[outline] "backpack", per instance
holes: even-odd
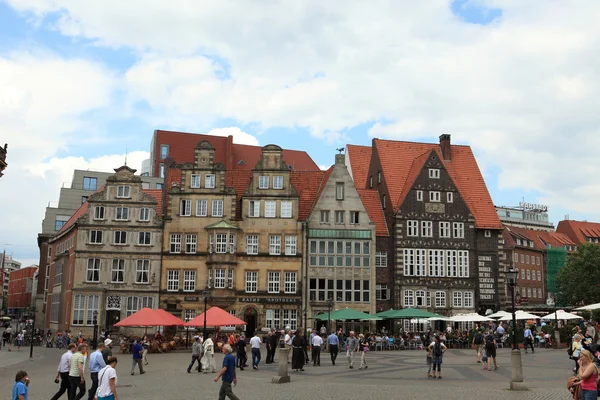
[[[493,334],[492,336],[491,334],[486,336],[486,345],[489,346],[493,346],[494,339]]]
[[[440,357],[442,354],[442,348],[440,343],[435,343],[433,347],[433,349],[432,353],[434,357]]]
[[[479,345],[483,343],[483,335],[481,333],[477,333],[474,338],[474,344]]]

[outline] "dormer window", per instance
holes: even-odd
[[[517,245],[521,245],[521,239],[517,238],[516,243],[517,241]]]
[[[274,176],[273,179],[273,189],[283,189],[283,176]]]
[[[377,174],[377,178],[378,184],[380,184],[382,180],[381,179],[381,172],[380,170]]]
[[[201,182],[201,175],[191,175],[191,180],[190,187],[193,188],[200,188]]]
[[[130,186],[122,185],[117,187],[117,198],[130,198]]]
[[[260,176],[259,179],[259,189],[268,189],[269,187],[269,176]]]
[[[373,178],[371,175],[369,178],[369,188],[373,188]]]
[[[438,179],[440,178],[440,170],[438,169],[429,169],[429,178]]]
[[[215,188],[215,175],[213,174],[207,174],[205,177],[205,188]]]

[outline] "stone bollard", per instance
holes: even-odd
[[[272,383],[279,384],[284,383],[288,383],[291,381],[288,370],[288,359],[291,348],[280,348],[278,352],[279,356],[279,361],[278,365],[279,367],[278,371],[278,375],[272,378]]]
[[[510,385],[510,390],[520,391],[529,390],[523,383],[523,371],[521,358],[521,354],[519,349],[512,349],[511,353],[512,375]]]

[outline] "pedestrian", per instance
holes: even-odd
[[[339,339],[337,335],[333,332],[328,336],[327,341],[327,343],[330,354],[332,365],[335,366],[335,362],[338,354],[339,343]]]
[[[288,363],[290,363],[293,352],[292,351],[292,346],[293,336],[291,330],[287,330],[285,335],[284,338],[284,344],[285,348],[289,349],[288,356]]]
[[[320,366],[320,356],[323,343],[323,338],[315,333],[311,341],[312,357],[312,361],[314,366]]]
[[[258,366],[260,362],[261,358],[261,352],[260,348],[261,344],[261,340],[259,336],[258,335],[258,331],[256,331],[254,336],[250,340],[252,356],[253,369],[258,371]]]
[[[103,342],[99,342],[96,349],[90,356],[89,359],[89,367],[92,381],[92,385],[88,393],[88,400],[93,400],[96,394],[98,387],[98,375],[101,369],[106,367],[102,352],[105,346]]]
[[[30,381],[26,372],[24,371],[19,371],[16,375],[15,379],[15,383],[12,390],[12,395],[11,400],[28,400],[28,386]]]
[[[327,327],[326,329],[325,324],[322,324],[321,328],[320,329],[320,334],[321,336],[325,336],[327,332]]]
[[[214,343],[212,339],[212,333],[208,333],[208,338],[204,341],[203,346],[204,355],[202,356],[201,363],[202,371],[205,373],[209,373],[209,368],[212,373],[216,372],[216,367],[214,357]]]
[[[432,379],[442,379],[441,372],[441,368],[443,353],[447,350],[446,346],[442,342],[440,336],[436,336],[434,342],[429,345],[429,348],[431,353],[433,374],[432,375]],[[436,368],[438,375],[436,378]]]
[[[22,346],[24,336],[22,332],[19,332],[17,335],[16,339],[17,345],[17,351],[21,351],[20,350]]]
[[[112,350],[113,344],[112,346],[113,341],[109,338],[108,338],[104,340],[104,347],[101,352],[102,352],[103,359],[106,365],[108,364],[108,358],[112,356]]]
[[[237,366],[243,371],[246,366],[247,368],[247,357],[246,346],[245,335],[241,334],[236,344],[237,350],[236,355],[237,353]]]
[[[361,359],[360,368],[358,368],[362,370],[364,365],[364,369],[367,369],[368,367],[366,360],[366,353],[369,351],[370,347],[370,341],[368,335],[366,338],[363,334],[359,334],[359,337],[358,348],[361,355]]]
[[[488,334],[485,339],[486,344],[485,349],[487,357],[487,368],[490,372],[492,360],[497,371],[498,367],[496,360],[496,354],[497,344],[493,331],[490,330]]]
[[[144,364],[144,365],[148,365],[147,355],[148,353],[149,347],[149,343],[148,339],[146,335],[144,335],[142,341],[142,357]]]
[[[356,352],[358,352],[358,340],[355,336],[355,335],[354,331],[350,331],[349,336],[347,340],[347,352],[346,356],[348,360],[349,364],[349,369],[353,369],[353,365]]]
[[[531,330],[529,326],[527,326],[527,328],[524,332],[524,341],[525,353],[529,352],[528,351],[528,347],[531,347],[532,353],[534,352],[534,337]]]
[[[598,388],[597,381],[599,373],[598,369],[594,362],[594,357],[590,351],[582,349],[579,360],[580,367],[578,376],[579,380],[576,384],[581,386],[580,397],[581,400],[596,400]]]
[[[227,397],[232,400],[239,400],[239,398],[233,393],[232,388],[232,382],[233,385],[237,384],[237,380],[235,364],[235,360],[232,354],[232,350],[231,345],[227,344],[223,346],[222,350],[225,355],[223,362],[223,366],[216,377],[214,378],[214,382],[218,382],[219,378],[222,378],[222,384],[219,393],[219,400],[223,400]]]
[[[266,359],[265,364],[270,364],[274,361],[272,360],[271,359],[271,348],[272,344],[271,339],[273,334],[272,331],[269,331],[265,340],[265,344],[267,355]]]
[[[77,348],[77,352],[73,354],[70,360],[69,379],[69,391],[68,400],[75,400],[82,397],[85,390],[85,379],[84,374],[85,358],[84,354],[87,354],[87,344],[80,344]],[[77,396],[77,391],[78,387],[81,390]]]
[[[302,331],[298,329],[292,342],[292,353],[293,351],[292,360],[292,369],[296,371],[304,371],[303,367],[305,362],[305,351],[307,344],[304,336]]]
[[[132,360],[131,375],[134,375],[134,370],[136,365],[138,366],[140,373],[140,375],[145,373],[142,363],[143,352],[143,348],[141,344],[139,339],[135,339],[132,350]]]
[[[279,338],[280,334],[273,328],[271,329],[272,335],[270,339],[271,341],[271,360],[274,364],[275,360],[276,350],[278,346],[279,342]]]
[[[426,364],[428,368],[427,369],[427,378],[431,378],[432,360],[431,351],[428,345],[425,349],[427,353],[426,354]]]
[[[572,353],[571,357],[575,362],[575,367],[572,371],[576,374],[578,374],[580,365],[579,362],[580,354],[582,350],[581,339],[582,339],[581,335],[577,334],[575,334],[572,341],[571,345],[571,349]]]
[[[116,389],[117,379],[116,368],[117,362],[117,358],[110,356],[107,364],[99,373],[99,383],[98,388],[95,394],[95,398],[99,400],[118,400],[117,390]]]
[[[484,347],[484,337],[482,333],[478,330],[475,334],[474,337],[473,342],[475,346],[477,363],[481,363],[482,361],[482,351]]]
[[[201,370],[201,365],[200,358],[202,354],[202,345],[200,342],[200,337],[196,335],[195,337],[194,335],[194,342],[192,346],[192,360],[187,369],[187,373],[191,373],[191,370],[197,360],[198,364],[197,371],[200,372]]]
[[[59,377],[60,379],[60,388],[58,392],[50,400],[58,400],[65,392],[69,397],[69,391],[70,385],[69,380],[70,362],[72,357],[76,350],[75,344],[70,344],[67,351],[62,355],[57,369],[57,373],[55,379],[55,383],[59,383]]]

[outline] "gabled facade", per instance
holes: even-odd
[[[450,135],[441,135],[439,145],[421,143],[399,142],[374,139],[366,186],[378,190],[391,234],[390,247],[394,249],[395,279],[395,308],[406,307],[426,308],[431,311],[448,315],[470,312],[484,312],[488,309],[498,309],[507,264],[499,258],[502,241],[502,227],[470,147],[450,145]]]
[[[291,182],[291,173],[279,147],[274,145],[263,146],[261,157],[251,171],[226,171],[223,164],[215,162],[215,148],[207,141],[202,141],[195,147],[195,164],[174,165],[167,173],[167,180],[172,182],[167,196],[161,292],[161,303],[167,310],[188,320],[203,312],[203,291],[210,291],[209,304],[221,307],[245,320],[248,334],[264,328],[289,326],[297,328],[301,313],[301,294],[300,285],[303,248],[302,224],[298,222],[299,214],[299,197]]]
[[[559,222],[556,231],[557,233],[561,233],[568,236],[570,240],[577,244],[590,243],[598,244],[600,241],[600,223],[595,222],[568,220],[564,220]]]
[[[307,222],[308,226],[308,294],[307,303],[308,313],[311,317],[326,312],[328,308],[328,300],[332,299],[332,309],[352,308],[368,313],[374,313],[376,309],[376,239],[377,235],[376,224],[372,221],[366,208],[345,164],[345,155],[337,154],[335,160],[335,164],[323,174],[322,180],[317,180],[317,193],[314,206]],[[361,332],[361,327],[368,326],[368,323],[358,323],[354,328]]]
[[[92,336],[95,323],[110,330],[115,323],[144,307],[156,308],[158,303],[160,260],[160,248],[162,241],[162,220],[156,210],[160,210],[161,191],[143,189],[141,179],[134,175],[136,171],[126,166],[115,169],[115,174],[107,179],[106,185],[90,196],[50,242],[52,260],[50,264],[48,298],[51,313],[47,313],[47,326],[53,329],[81,329],[86,336]]]

